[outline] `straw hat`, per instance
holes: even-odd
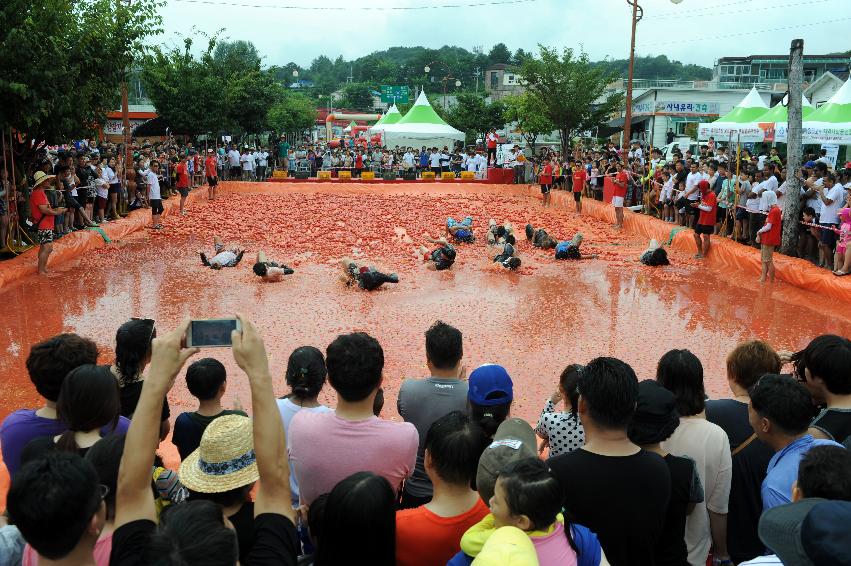
[[[34,184],[33,188],[36,188],[42,184],[54,178],[56,175],[49,175],[41,171],[36,171],[34,175]]]
[[[179,469],[180,480],[190,490],[202,493],[220,493],[236,489],[255,482],[259,477],[253,445],[253,422],[251,418],[239,415],[226,415],[216,419],[208,425],[203,434],[199,447],[182,462]]]

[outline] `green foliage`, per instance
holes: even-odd
[[[278,133],[298,133],[310,128],[316,121],[316,106],[313,100],[302,94],[298,93],[286,92],[281,97],[269,110],[267,114],[267,124],[269,128]]]
[[[577,57],[572,49],[566,47],[561,54],[555,49],[540,45],[539,56],[526,58],[519,70],[520,75],[526,83],[527,93],[539,104],[560,134],[563,154],[567,154],[568,145],[573,136],[579,132],[597,127],[605,122],[613,112],[619,109],[623,102],[623,93],[610,93],[601,104],[597,101],[603,97],[606,85],[613,79],[613,74],[600,67],[591,64],[586,53],[580,52]]]
[[[473,143],[476,138],[483,138],[488,130],[502,128],[505,122],[504,117],[505,105],[501,102],[487,104],[483,97],[475,93],[462,93],[457,96],[457,103],[448,113],[447,120],[452,126],[466,133],[466,143]]]
[[[162,1],[125,3],[112,0],[88,0],[81,2],[66,0],[3,0],[0,7],[0,126],[17,130],[24,139],[21,146],[26,153],[32,146],[31,141],[57,143],[92,134],[105,119],[106,113],[116,108],[120,102],[120,85],[144,51],[146,40],[159,32],[160,19],[157,13]]]
[[[511,62],[511,53],[504,43],[496,43],[490,51],[488,55],[488,60],[491,65],[500,63],[507,64]]]
[[[650,56],[636,57],[634,67],[634,79],[665,79],[689,81],[696,80],[710,80],[712,76],[712,69],[692,64],[684,64],[678,61],[671,61],[664,55]],[[619,77],[628,77],[628,58],[607,61],[592,63]]]
[[[534,151],[537,138],[541,135],[551,132],[556,129],[553,123],[547,115],[547,110],[538,97],[528,93],[523,93],[518,95],[506,97],[501,100],[505,106],[505,121],[516,122],[518,129]]]
[[[343,97],[339,104],[344,108],[353,109],[364,111],[372,109],[373,105],[373,100],[371,92],[374,88],[366,83],[347,83],[343,88]]]
[[[219,42],[213,36],[199,58],[191,54],[192,38],[185,38],[183,51],[177,48],[166,51],[156,48],[143,67],[143,79],[150,97],[159,112],[175,133],[195,135],[207,132],[256,133],[266,129],[268,108],[281,96],[282,88],[275,80],[273,74],[260,68],[261,62],[256,50],[250,42]]]

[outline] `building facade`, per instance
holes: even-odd
[[[519,94],[526,91],[519,76],[509,65],[503,64],[496,64],[487,68],[485,74],[485,88],[492,101],[496,101],[508,96]]]
[[[717,89],[749,89],[754,86],[759,89],[776,90],[778,85],[785,91],[788,78],[789,56],[785,55],[755,55],[740,57],[722,57],[715,62],[712,81]],[[803,59],[804,83],[812,83],[828,72],[835,74],[847,73],[851,67],[851,56],[843,55],[805,55]]]

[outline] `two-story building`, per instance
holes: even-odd
[[[496,101],[508,96],[519,94],[526,91],[519,76],[512,66],[505,64],[494,64],[486,69],[485,74],[485,88],[492,101]]]

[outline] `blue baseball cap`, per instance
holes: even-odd
[[[816,163],[817,162],[810,160],[812,161],[807,161],[804,166],[804,167],[808,168],[812,168],[815,167]]]
[[[484,364],[473,371],[469,376],[468,393],[468,400],[480,406],[491,406],[502,405],[512,401],[513,397],[513,383],[507,371],[502,366],[495,364]]]

